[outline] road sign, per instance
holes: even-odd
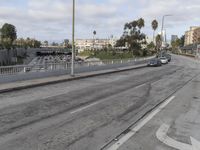
[[[174,148],[178,150],[200,150],[200,142],[195,139],[192,137],[190,137],[191,143],[191,145],[180,142],[173,139],[168,136],[167,135],[168,129],[169,131],[170,126],[166,124],[163,124],[159,129],[156,134],[156,136],[158,139],[160,141],[170,147]]]

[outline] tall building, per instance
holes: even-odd
[[[178,38],[178,36],[176,35],[172,35],[171,38],[171,42],[176,41]]]
[[[185,47],[187,45],[194,44],[198,43],[200,38],[200,26],[192,26],[194,27],[190,27],[190,30],[185,32]]]

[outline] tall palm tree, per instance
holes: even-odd
[[[95,36],[97,33],[94,29],[93,34],[93,49],[94,51],[95,41]]]
[[[159,53],[159,51],[162,45],[162,39],[160,34],[159,33],[156,37],[156,45],[157,53]]]
[[[145,26],[145,22],[143,18],[140,18],[137,22],[139,30],[140,29]]]
[[[153,20],[152,23],[152,28],[154,32],[153,33],[153,41],[155,44],[155,31],[157,30],[158,26],[158,21],[157,20]]]

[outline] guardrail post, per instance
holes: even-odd
[[[26,67],[24,67],[24,73],[26,73]]]

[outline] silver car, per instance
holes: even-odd
[[[162,64],[168,64],[168,59],[165,57],[161,57],[159,58]]]

